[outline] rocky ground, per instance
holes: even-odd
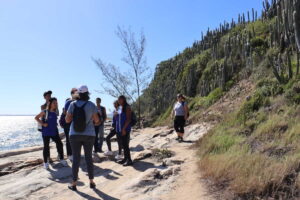
[[[69,199],[95,199],[114,200],[118,199],[125,200],[133,199],[142,200],[177,200],[175,199],[205,200],[214,199],[203,181],[197,166],[198,161],[195,150],[192,146],[194,142],[207,132],[210,127],[207,123],[188,125],[184,143],[179,143],[175,140],[176,136],[171,129],[167,127],[149,128],[133,132],[130,144],[134,161],[134,167],[124,167],[114,162],[113,158],[104,157],[102,153],[94,156],[95,166],[95,181],[97,185],[97,189],[93,190],[89,188],[85,162],[83,157],[79,175],[80,179],[77,193],[67,189],[68,183],[72,180],[71,169],[71,162],[68,161],[69,166],[65,167],[59,164],[56,159],[56,151],[53,145],[51,149],[51,155],[53,162],[49,170],[42,169],[42,154],[41,147],[36,147],[10,152],[0,153],[0,199],[60,199],[64,200]],[[113,142],[113,147],[116,151],[116,142]]]

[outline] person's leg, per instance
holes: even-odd
[[[124,160],[123,158],[122,163],[132,163],[130,152],[129,145],[130,132],[127,132],[125,136],[121,136],[122,138],[122,144],[124,151]]]
[[[72,166],[73,182],[75,182],[75,184],[78,179],[78,173],[80,164],[81,154],[82,139],[81,136],[70,136],[70,142],[73,153],[73,161]]]
[[[174,123],[174,128],[179,138],[181,135],[180,134],[179,125],[178,118],[179,117],[175,116]]]
[[[94,148],[94,152],[100,152],[99,145],[99,138],[98,140],[99,136],[98,137],[99,133],[99,126],[95,126],[95,133],[96,137],[95,135]]]
[[[58,152],[59,159],[62,160],[64,159],[64,157],[63,144],[59,135],[57,133],[57,135],[50,138],[56,143],[56,147]]]
[[[99,126],[99,151],[102,152],[102,148],[104,139],[104,125],[100,125],[102,126]]]
[[[47,163],[48,162],[48,158],[50,153],[49,154],[49,149],[50,137],[46,136],[42,136],[43,140],[43,146],[44,144],[43,151],[43,157],[44,163]]]
[[[88,173],[90,181],[94,179],[94,168],[92,156],[93,145],[94,143],[95,137],[89,136],[84,136],[83,142],[83,146],[85,155],[85,159],[87,166]]]
[[[108,146],[108,151],[112,151],[111,146],[111,138],[116,134],[114,129],[112,129],[109,134],[106,138],[107,148]]]
[[[118,154],[121,155],[122,153],[122,143],[121,136],[118,134],[116,134],[118,146]]]
[[[70,129],[70,124],[66,124],[64,128],[64,131],[66,139],[66,144],[67,156],[72,156],[72,151],[70,143],[69,133]]]

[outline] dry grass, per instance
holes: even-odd
[[[238,197],[245,199],[265,198],[270,197],[277,199],[295,199],[300,197],[300,176],[298,175],[300,170],[300,118],[299,105],[289,105],[284,101],[281,95],[276,97],[269,97],[271,104],[256,111],[252,111],[250,117],[244,122],[239,122],[236,118],[239,110],[225,117],[225,120],[216,126],[198,142],[200,160],[200,167],[205,177],[213,180],[216,185],[224,187],[231,191]]]

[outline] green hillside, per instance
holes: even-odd
[[[206,178],[213,179],[213,183],[234,196],[230,198],[255,199],[272,197],[276,199],[295,199],[300,198],[300,93],[299,58],[300,36],[300,0],[279,0],[270,2],[266,0],[263,3],[264,8],[259,18],[255,10],[238,16],[238,22],[223,23],[216,30],[210,30],[191,46],[171,59],[162,62],[157,66],[154,78],[149,87],[145,90],[141,99],[144,109],[144,114],[150,125],[162,125],[170,123],[170,113],[177,93],[184,93],[188,98],[192,121],[201,121],[204,112],[226,95],[230,89],[246,79],[255,86],[231,113],[223,113],[217,118],[218,123],[198,143],[200,161],[200,167]]]

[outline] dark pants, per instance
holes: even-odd
[[[94,152],[102,152],[102,148],[104,139],[103,127],[104,129],[103,125],[99,126],[95,126],[95,132],[96,136],[94,144]]]
[[[69,123],[67,124],[65,124],[64,129],[64,131],[66,139],[66,145],[67,155],[70,156],[72,155],[72,150],[71,148],[69,135],[70,127],[71,124]]]
[[[95,133],[96,137],[95,135],[94,148],[94,152],[100,152],[99,143],[99,126],[95,126]]]
[[[120,135],[118,134],[117,133],[115,129],[112,129],[109,134],[106,138],[106,141],[108,148],[109,151],[112,151],[111,146],[111,138],[115,136],[115,135],[117,136],[117,140],[118,146],[119,156],[122,152],[122,144]]]
[[[59,157],[61,160],[64,159],[63,146],[62,142],[58,134],[54,136],[43,136],[43,142],[44,146],[43,151],[43,158],[45,163],[49,162],[48,161],[49,156],[50,158],[50,146],[49,148],[50,139],[56,143],[56,147],[59,155]]]
[[[130,148],[129,149],[130,136],[130,132],[127,132],[125,136],[122,135],[121,134],[121,133],[117,133],[120,135],[121,135],[121,139],[122,146],[124,151],[124,160],[129,161],[131,161]]]
[[[80,164],[81,156],[81,147],[83,146],[88,173],[89,179],[94,179],[94,169],[92,156],[93,146],[95,138],[94,136],[78,135],[71,135],[70,138],[70,143],[72,148],[73,154],[72,172],[73,176],[73,181],[77,181],[78,179],[78,173]]]
[[[177,133],[184,133],[185,120],[184,116],[175,116],[174,123],[174,128]]]

